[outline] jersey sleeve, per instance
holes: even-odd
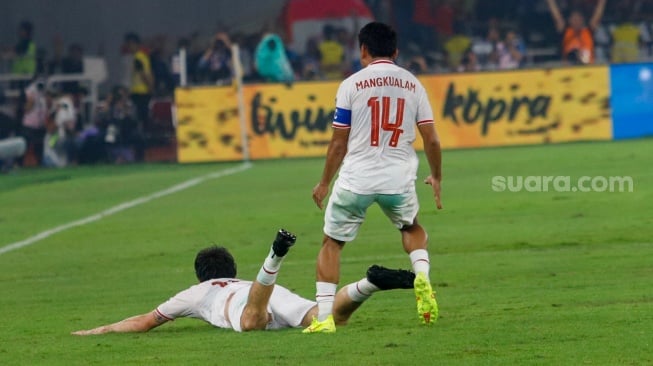
[[[180,317],[184,317],[190,315],[195,304],[193,291],[193,287],[180,292],[156,308],[156,312],[161,316],[168,320],[173,320]]]
[[[351,99],[349,89],[347,81],[343,81],[339,86],[336,98],[336,108],[334,113],[334,117],[332,126],[335,128],[351,128],[351,122],[352,112]]]
[[[418,102],[417,117],[416,124],[418,125],[430,123],[434,123],[433,112],[426,92],[424,87],[420,85],[419,92]]]

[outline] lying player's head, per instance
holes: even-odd
[[[397,55],[397,35],[394,29],[390,26],[386,24],[378,22],[371,22],[364,26],[360,31],[358,36],[361,53],[361,62],[363,66],[367,66],[373,58],[389,58],[394,59]]]
[[[199,251],[195,259],[195,270],[197,278],[201,282],[217,278],[235,278],[237,273],[236,264],[233,257],[225,247],[212,246]]]

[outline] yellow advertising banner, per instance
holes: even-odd
[[[242,160],[243,156],[243,150],[238,110],[238,102],[235,88],[227,87],[203,87],[199,88],[178,88],[175,92],[175,97],[177,124],[178,162],[196,162]]]
[[[338,83],[330,83],[297,83],[291,86],[282,84],[270,85],[252,85],[244,88],[245,106],[248,124],[248,133],[251,159],[294,157],[324,156],[331,137],[331,127],[335,104],[335,99]]]
[[[437,128],[444,148],[474,147],[549,143],[584,140],[608,140],[612,138],[609,98],[609,72],[606,66],[544,70],[525,70],[505,72],[439,75],[420,77],[421,81],[427,90],[434,112]],[[249,152],[252,159],[324,156],[331,134],[331,125],[338,82],[309,82],[293,84],[248,85],[244,87],[244,104]],[[200,87],[176,89],[178,156],[180,162],[240,160],[244,157],[238,110],[237,94],[234,87]],[[419,137],[415,146],[422,147]]]
[[[436,125],[444,148],[474,147],[549,143],[584,140],[608,140],[612,138],[612,126],[609,101],[609,72],[606,66],[526,70],[504,72],[440,75],[425,78],[421,80],[428,92],[436,117]]]

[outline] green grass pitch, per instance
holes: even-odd
[[[32,245],[0,255],[0,365],[302,365],[306,364],[345,365],[623,365],[653,365],[653,140],[453,151],[444,152],[443,211],[436,211],[428,186],[418,184],[422,222],[430,234],[431,276],[437,290],[441,318],[432,328],[418,325],[412,291],[404,290],[376,294],[334,335],[302,335],[299,329],[241,334],[212,327],[197,320],[181,319],[145,334],[114,334],[90,337],[71,337],[70,331],[89,328],[148,311],[195,281],[192,265],[196,250],[215,242],[230,248],[239,264],[239,277],[254,279],[276,230],[281,226],[298,234],[298,242],[284,263],[277,282],[308,298],[314,298],[314,263],[321,241],[322,214],[311,201],[311,190],[321,174],[323,158],[256,162],[250,170],[217,179],[54,235]],[[239,165],[225,164],[88,167],[57,170],[24,170],[0,177],[0,247],[204,174]],[[341,285],[360,279],[371,264],[408,268],[410,264],[399,243],[399,235],[375,206],[355,241],[347,245],[343,254]],[[490,178],[496,175],[633,176],[633,193],[493,192]],[[426,176],[426,164],[422,158],[420,177]]]

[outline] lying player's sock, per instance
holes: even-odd
[[[273,243],[269,253],[264,262],[257,276],[257,281],[262,284],[268,286],[274,284],[282,262],[289,249],[296,242],[296,236],[282,229],[277,234],[275,241]]]
[[[337,284],[325,282],[316,282],[316,300],[318,307],[318,314],[317,321],[324,321],[328,316],[332,314],[333,310],[333,305],[336,291],[337,287]]]
[[[420,273],[424,273],[425,276],[428,280],[429,276],[430,266],[428,251],[424,249],[419,249],[413,251],[409,254],[413,269],[416,274]]]
[[[357,302],[362,302],[369,298],[373,293],[380,290],[401,289],[409,289],[414,287],[415,273],[406,270],[396,269],[390,269],[376,265],[372,265],[367,269],[366,277],[355,283],[348,285],[347,292],[352,301]]]
[[[347,293],[352,301],[361,303],[368,299],[373,293],[381,289],[370,282],[369,282],[367,278],[364,278],[359,281],[348,285],[347,288]]]

